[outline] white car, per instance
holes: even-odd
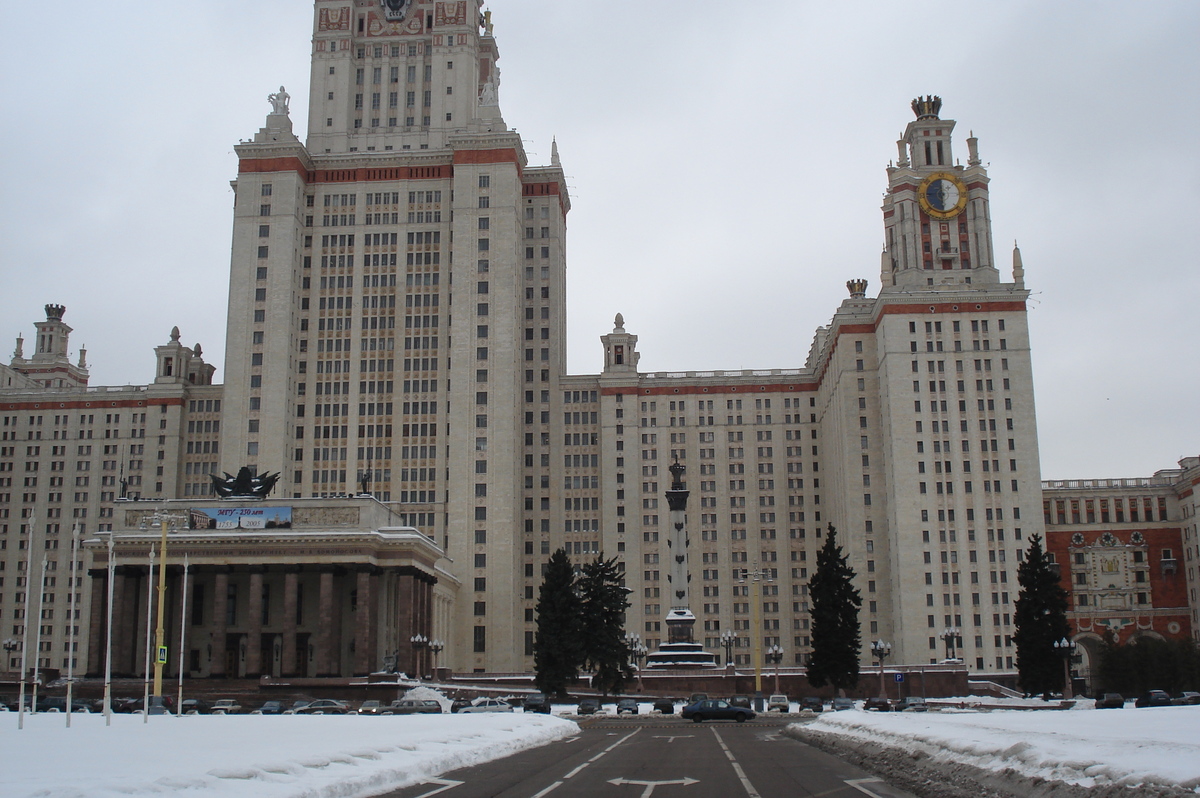
[[[513,712],[514,710],[510,704],[495,698],[480,698],[459,710],[459,714],[468,713],[499,712]]]

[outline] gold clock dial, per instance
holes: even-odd
[[[965,185],[952,173],[940,172],[931,175],[921,182],[918,192],[918,201],[921,208],[926,214],[935,219],[949,219],[955,217],[964,209],[968,199]]]

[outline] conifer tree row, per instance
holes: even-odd
[[[556,700],[567,700],[569,686],[577,679],[582,668],[593,670],[593,687],[605,693],[619,693],[632,675],[629,664],[630,654],[624,635],[624,616],[630,601],[615,559],[605,560],[602,556],[582,566],[578,577],[565,551],[560,548],[551,555],[539,593],[534,650],[535,683],[541,691]]]

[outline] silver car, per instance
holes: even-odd
[[[509,704],[498,699],[492,698],[481,698],[475,700],[469,705],[460,709],[458,713],[510,712],[514,711],[513,707]]]

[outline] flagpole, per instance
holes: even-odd
[[[32,712],[36,713],[36,706],[40,676],[40,647],[42,635],[42,626],[40,622],[44,606],[44,592],[47,567],[47,555],[43,554],[39,583],[37,619],[37,626],[33,680],[32,691]]]
[[[110,529],[108,540],[108,557],[107,570],[108,574],[107,595],[107,623],[103,709],[106,726],[110,726],[112,718],[111,705],[112,628],[113,622],[113,606],[115,567],[115,558],[113,533]]]
[[[148,573],[147,598],[146,650],[145,652],[143,718],[144,723],[148,723],[150,687],[150,649],[152,640],[151,636],[153,615],[152,609],[153,595],[155,551],[152,543],[149,552],[150,569]]]
[[[25,706],[26,680],[28,672],[29,630],[30,611],[32,602],[31,590],[32,586],[32,573],[34,541],[34,532],[36,525],[36,517],[31,515],[28,527],[27,552],[27,560],[25,572],[26,589],[25,602],[25,613],[23,633],[18,718],[18,730],[23,729]]]
[[[187,616],[188,557],[185,552],[184,559],[184,568],[182,584],[182,596],[179,651],[178,684],[177,715],[182,716],[184,664]]]
[[[67,634],[68,638],[68,662],[66,716],[66,727],[71,728],[71,720],[73,697],[73,668],[75,656],[75,637],[74,633],[75,625],[75,590],[77,579],[78,523],[72,526],[71,567],[69,571],[68,622]]]

